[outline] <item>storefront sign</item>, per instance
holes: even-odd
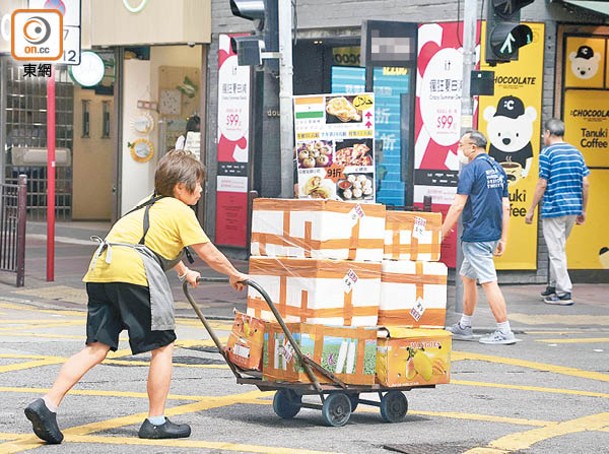
[[[565,140],[580,150],[588,167],[591,167],[589,200],[587,210],[586,222],[574,228],[567,244],[567,251],[570,269],[609,269],[609,237],[606,233],[606,221],[609,217],[609,207],[606,202],[609,198],[609,110],[609,86],[605,80],[609,54],[606,37],[597,36],[593,37],[567,36],[564,56],[565,78],[564,112],[563,117],[566,125]]]
[[[509,183],[510,219],[508,246],[505,254],[496,260],[496,268],[507,270],[532,270],[537,268],[537,241],[538,233],[536,225],[525,224],[525,217],[531,203],[538,177],[538,157],[541,145],[541,113],[543,89],[544,33],[544,23],[528,23],[533,31],[533,43],[519,49],[519,60],[492,68],[495,72],[495,95],[479,97],[479,109],[478,128],[486,135],[489,142],[488,152],[506,171]]]
[[[218,105],[218,141],[217,150],[218,168],[216,200],[216,243],[223,246],[247,247],[248,186],[249,134],[250,85],[250,67],[238,66],[237,57],[230,47],[230,37],[235,35],[219,35]]]
[[[299,198],[324,198],[371,203],[375,201],[375,174],[374,163],[375,99],[373,93],[359,93],[355,94],[299,96],[294,98],[294,109]]]

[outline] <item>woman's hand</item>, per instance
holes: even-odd
[[[248,280],[249,278],[248,274],[239,273],[229,276],[229,280],[231,287],[238,291],[242,291],[244,289],[246,285],[243,281]]]

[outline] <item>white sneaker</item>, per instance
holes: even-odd
[[[453,334],[453,339],[458,340],[471,340],[475,338],[473,331],[471,326],[467,327],[462,327],[458,322],[450,327],[448,327],[445,329]]]
[[[515,338],[514,333],[510,331],[508,334],[503,334],[501,331],[497,330],[489,335],[484,336],[479,339],[479,342],[483,344],[511,345],[516,343],[520,341],[520,339]]]

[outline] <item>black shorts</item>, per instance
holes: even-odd
[[[114,283],[86,283],[88,298],[87,331],[87,345],[95,342],[99,342],[109,346],[112,351],[116,351],[119,343],[119,335],[124,329],[128,329],[130,346],[133,354],[151,351],[168,345],[176,340],[175,330],[151,331],[151,318],[150,297],[148,287],[134,284]]]

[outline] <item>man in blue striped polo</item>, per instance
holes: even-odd
[[[541,294],[546,304],[559,305],[573,305],[572,292],[572,285],[567,268],[566,241],[574,225],[584,223],[589,189],[589,171],[579,150],[564,141],[565,125],[560,119],[552,118],[545,122],[544,137],[544,146],[539,157],[539,176],[531,206],[525,218],[526,224],[531,224],[537,204],[543,199],[541,214],[543,235],[548,248],[550,263],[550,277],[547,288]]]

